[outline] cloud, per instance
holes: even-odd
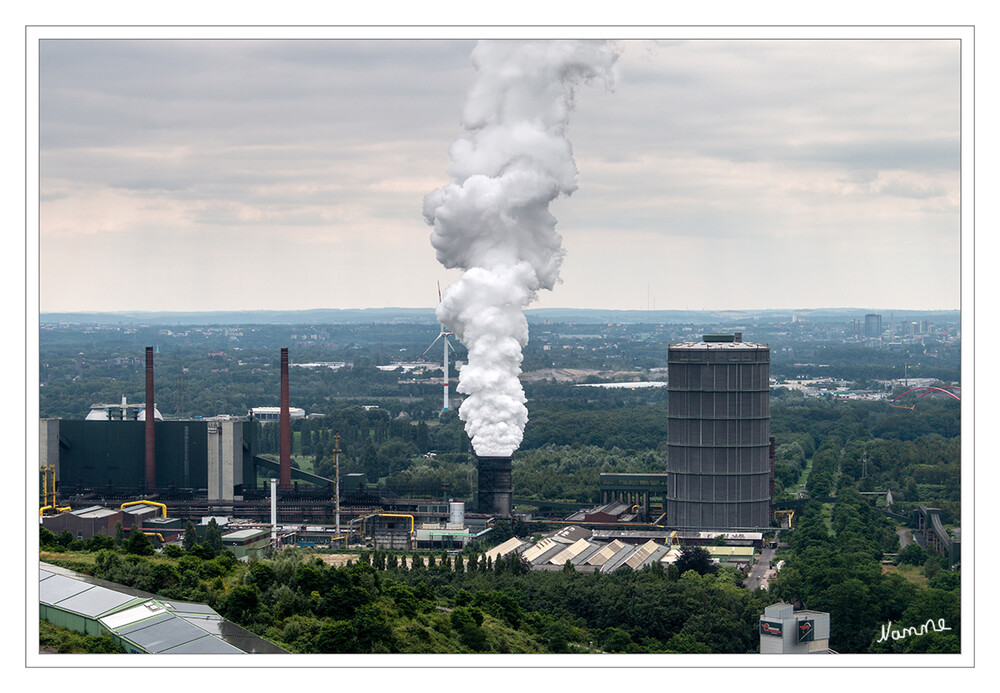
[[[265,266],[272,277],[299,282],[319,306],[411,305],[439,275],[421,213],[423,195],[447,182],[448,148],[459,133],[459,118],[472,78],[469,41],[82,41],[45,39],[39,53],[41,262],[61,269],[43,273],[43,309],[55,310],[71,299],[109,308],[116,294],[92,287],[69,253],[88,257],[127,282],[144,280],[135,258],[151,229],[157,234],[161,257],[220,274],[228,253],[242,244],[240,265]],[[957,252],[959,234],[960,72],[958,44],[953,41],[695,41],[623,43],[613,91],[580,89],[568,134],[579,171],[577,191],[552,205],[567,254],[565,280],[545,302],[586,307],[601,286],[601,301],[630,301],[623,288],[650,255],[669,268],[678,291],[704,270],[697,262],[677,263],[674,254],[710,264],[724,241],[756,242],[774,257],[841,256],[841,245],[871,238],[888,248],[906,247],[912,262]],[[354,264],[338,269],[347,285],[366,285],[366,291],[330,291],[319,269],[350,253]],[[825,303],[831,291],[806,271],[800,295]],[[882,305],[912,300],[901,288],[872,283]],[[958,303],[957,278],[935,276],[952,307]],[[202,255],[191,251],[191,238],[201,238],[219,250]],[[608,243],[646,251],[609,256]],[[599,266],[602,275],[575,275],[572,268]],[[842,290],[863,290],[868,280],[862,275]],[[315,255],[306,274],[299,268],[312,247]],[[228,268],[223,273],[239,286],[244,281]]]

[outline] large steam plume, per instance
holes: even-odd
[[[522,351],[528,340],[528,326],[522,310],[537,298],[538,289],[552,289],[557,282],[564,251],[548,204],[561,195],[570,195],[576,188],[577,171],[566,132],[576,84],[598,78],[611,85],[611,69],[618,54],[608,43],[596,41],[480,41],[471,55],[478,74],[463,110],[464,132],[450,148],[452,183],[425,196],[423,215],[434,228],[430,238],[444,267],[464,269],[462,278],[447,289],[436,315],[468,348],[468,363],[461,369],[458,392],[467,395],[459,412],[478,456],[509,456],[520,444],[527,419],[524,394],[519,379]]]

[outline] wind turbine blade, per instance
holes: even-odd
[[[436,343],[439,340],[443,337],[443,334],[439,334],[418,358],[418,360],[422,359],[423,357]]]

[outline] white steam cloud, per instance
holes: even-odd
[[[446,290],[436,316],[468,349],[468,363],[461,369],[458,392],[467,395],[459,412],[478,456],[510,456],[520,444],[528,417],[523,389],[518,378],[529,329],[522,310],[536,299],[538,289],[552,289],[557,282],[564,252],[548,205],[560,195],[569,195],[576,189],[577,171],[566,134],[575,85],[597,78],[610,85],[612,68],[618,53],[609,43],[597,41],[480,41],[471,55],[478,74],[463,110],[464,132],[450,148],[452,183],[425,196],[423,215],[434,228],[430,238],[444,267],[464,269],[461,279]]]

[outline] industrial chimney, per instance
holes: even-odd
[[[279,487],[283,490],[291,490],[291,440],[289,400],[288,361],[288,348],[281,348],[281,355],[280,376],[281,380],[280,391],[280,416],[279,420],[280,430],[280,454]]]
[[[477,456],[478,478],[478,489],[477,498],[478,512],[510,518],[512,510],[512,490],[511,457],[487,456]]]
[[[147,491],[156,491],[155,447],[155,440],[154,425],[155,419],[153,361],[153,347],[146,347],[146,387],[145,420],[145,485]]]

